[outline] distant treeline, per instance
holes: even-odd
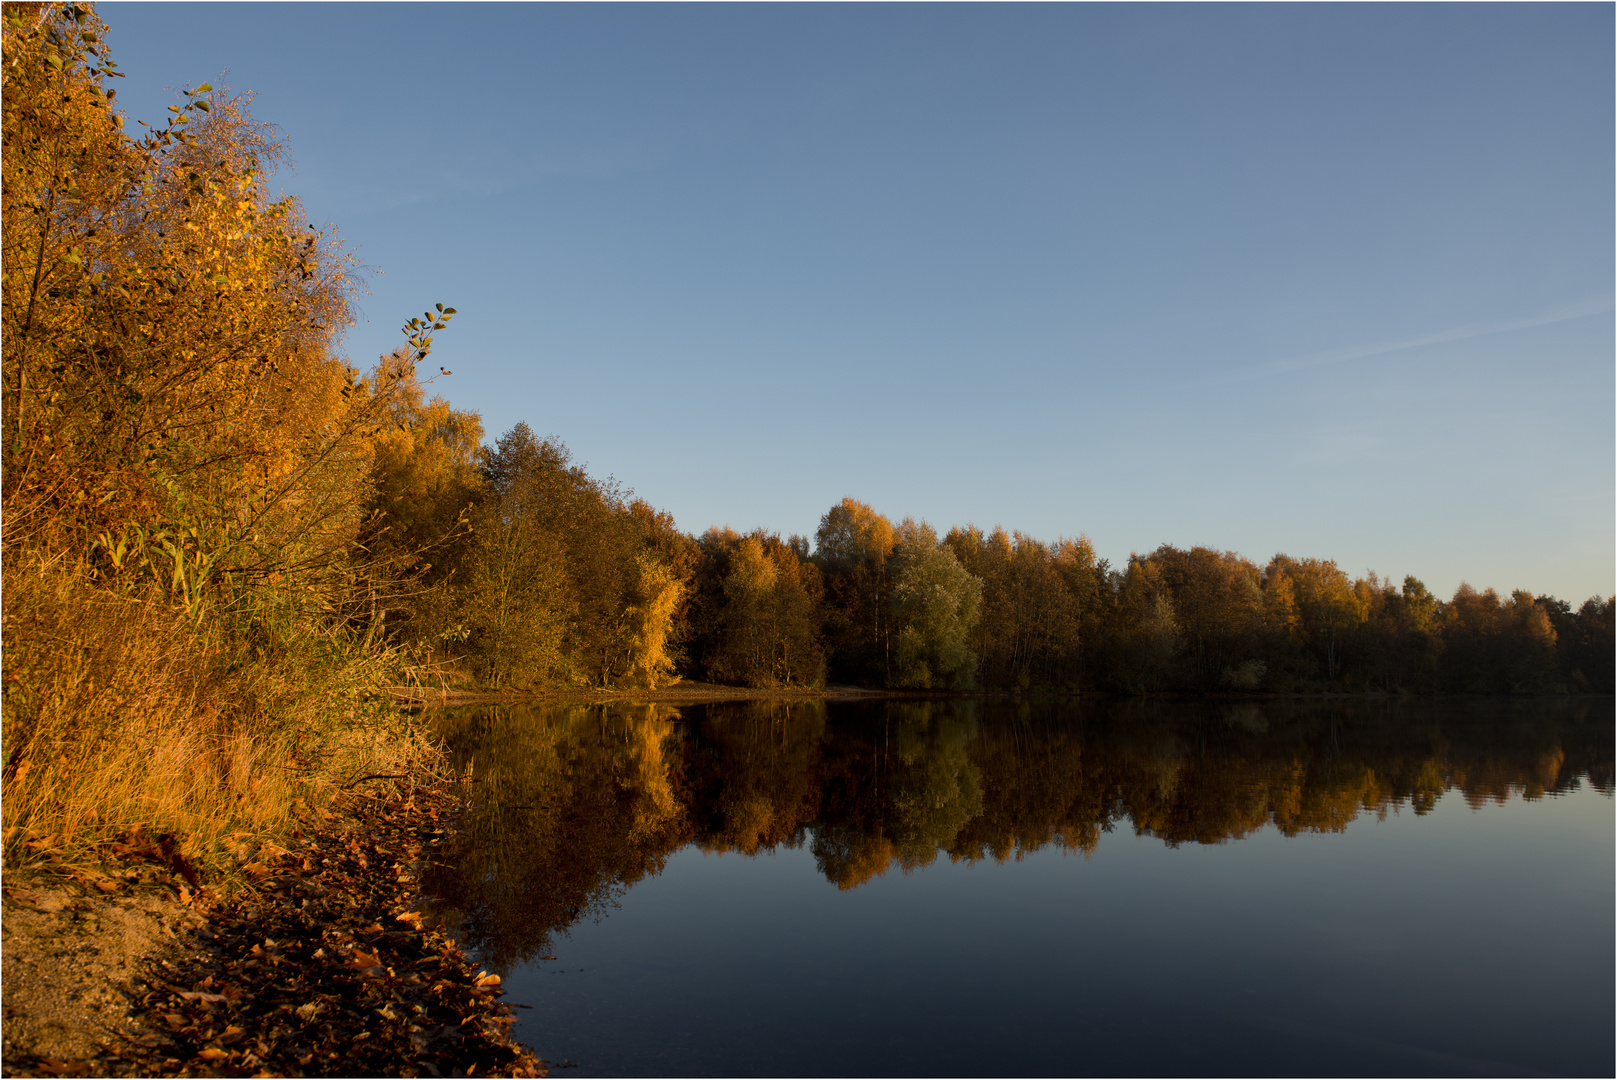
[[[1593,597],[1577,608],[1550,596],[1460,589],[1445,602],[1416,579],[1351,578],[1329,560],[1276,555],[1264,565],[1219,549],[1162,547],[1113,568],[1083,537],[1049,543],[1000,529],[954,528],[941,537],[926,523],[892,520],[849,498],[826,511],[813,538],[712,528],[697,538],[678,532],[670,518],[573,466],[564,447],[519,425],[484,451],[477,417],[423,396],[407,381],[375,470],[375,550],[416,575],[384,616],[396,637],[457,674],[505,687],[654,685],[674,675],[761,688],[839,684],[918,690],[1000,689],[1163,693],[1340,691],[1510,693],[1612,692],[1613,605]]]

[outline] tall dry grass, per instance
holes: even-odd
[[[37,559],[22,566],[10,561],[0,582],[3,689],[0,821],[8,870],[46,859],[92,859],[98,845],[133,832],[174,833],[189,860],[208,871],[228,875],[264,843],[284,834],[297,811],[321,807],[344,785],[370,773],[393,774],[431,765],[435,751],[379,693],[390,659],[367,643],[265,598],[254,611],[196,619],[158,594],[127,595],[92,583],[63,564]]]

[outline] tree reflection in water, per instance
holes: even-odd
[[[1611,702],[1049,703],[953,700],[868,703],[754,702],[675,708],[658,705],[490,707],[439,712],[435,719],[455,768],[468,775],[461,815],[423,882],[438,911],[491,968],[502,972],[545,953],[553,936],[582,918],[603,916],[627,890],[685,845],[746,855],[808,843],[821,873],[840,889],[852,889],[894,868],[906,873],[938,859],[1004,861],[1052,845],[1087,856],[1105,833],[1124,826],[1174,845],[1223,843],[1271,827],[1287,834],[1342,830],[1361,815],[1407,807],[1422,815],[1447,791],[1457,791],[1472,805],[1567,791],[1586,781],[1610,796],[1614,780]]]

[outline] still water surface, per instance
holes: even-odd
[[[967,701],[500,708],[444,711],[435,718],[459,766],[473,773],[458,832],[425,884],[443,914],[523,1005],[517,1035],[571,1075],[1612,1074],[1614,1066],[1613,703],[1050,704]]]

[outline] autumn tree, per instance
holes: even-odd
[[[574,616],[562,541],[550,524],[556,474],[565,470],[565,460],[552,444],[539,442],[525,425],[519,425],[501,437],[482,469],[486,495],[474,512],[471,525],[475,541],[468,555],[466,573],[455,592],[455,614],[463,621],[467,644],[494,685],[535,685],[568,680],[576,674],[565,647],[565,635]]]
[[[362,544],[378,432],[399,391],[454,311],[443,307],[406,327],[410,345],[397,364],[362,373],[338,354],[338,338],[351,319],[352,262],[331,233],[310,227],[296,198],[272,194],[268,179],[283,157],[276,133],[247,114],[248,99],[201,85],[184,89],[166,122],[132,137],[117,110],[104,24],[85,5],[7,4],[0,15],[3,277],[0,281],[0,508],[4,515],[6,807],[20,839],[33,822],[64,837],[86,820],[141,820],[183,830],[276,827],[295,798],[314,798],[357,765],[344,734],[357,722],[387,723],[372,703],[390,662],[375,633],[377,564]]]
[[[656,509],[643,499],[631,498],[627,506],[627,514],[640,550],[653,558],[658,566],[679,586],[678,597],[672,608],[663,640],[664,658],[677,672],[690,664],[689,648],[693,637],[691,614],[697,586],[696,578],[701,558],[701,546],[695,538],[679,529],[670,513]]]
[[[1159,565],[1133,554],[1126,569],[1113,581],[1114,601],[1106,630],[1105,663],[1111,685],[1128,692],[1158,692],[1178,688],[1179,658],[1183,641],[1171,593]]]
[[[974,527],[951,530],[943,541],[969,572],[983,581],[981,615],[970,635],[970,646],[979,659],[978,678],[987,686],[1018,687],[1068,685],[1077,683],[1081,657],[1082,600],[1074,588],[1094,585],[1072,567],[1064,574],[1062,560],[1077,560],[1079,549],[1071,543],[1048,545],[1019,533],[1010,536],[998,528],[986,536]]]
[[[940,543],[931,526],[906,520],[898,531],[891,558],[892,595],[892,622],[897,642],[888,678],[889,685],[924,689],[931,688],[969,689],[975,685],[977,659],[966,640],[981,611],[982,582],[961,566],[952,549]]]
[[[1355,592],[1351,580],[1336,565],[1334,561],[1309,558],[1297,559],[1277,554],[1269,566],[1284,572],[1294,596],[1297,615],[1296,630],[1309,645],[1324,657],[1327,678],[1334,682],[1337,676],[1338,651],[1343,637],[1362,623],[1367,614],[1363,601]]]
[[[1440,683],[1445,690],[1503,693],[1542,692],[1559,688],[1556,655],[1556,631],[1548,610],[1524,590],[1515,590],[1507,601],[1491,589],[1479,592],[1463,582],[1443,610],[1444,649],[1440,669]]]
[[[688,551],[669,535],[672,524],[573,463],[565,446],[552,439],[541,440],[523,423],[501,437],[482,465],[483,496],[470,513],[470,534],[461,582],[442,599],[447,608],[434,616],[444,625],[465,627],[467,650],[485,676],[502,685],[657,685],[674,677],[676,620],[688,585]]]
[[[77,544],[105,575],[158,574],[193,603],[201,590],[278,582],[333,587],[361,519],[379,386],[345,365],[332,346],[349,319],[350,263],[332,236],[308,226],[296,198],[269,196],[265,178],[283,153],[270,128],[247,117],[245,98],[217,94],[205,85],[186,91],[167,124],[131,140],[111,106],[116,69],[105,56],[104,27],[85,7],[6,8],[4,211],[6,224],[4,485],[8,543]]]
[[[822,516],[815,538],[814,559],[823,576],[825,592],[824,633],[833,677],[874,686],[885,682],[892,662],[894,638],[891,614],[891,578],[887,564],[896,540],[892,523],[868,505],[846,497]]]
[[[1105,638],[1104,626],[1109,615],[1113,596],[1109,586],[1110,568],[1108,561],[1097,556],[1092,543],[1087,536],[1081,535],[1075,539],[1063,539],[1056,542],[1054,559],[1056,571],[1062,578],[1070,604],[1077,614],[1078,655],[1073,680],[1081,686],[1090,687],[1094,680],[1094,658]]]
[[[399,613],[406,637],[425,645],[461,637],[458,624],[446,625],[437,616],[449,611],[436,594],[447,587],[457,569],[462,570],[470,539],[470,512],[483,495],[483,426],[477,413],[453,408],[440,394],[429,399],[408,354],[401,350],[383,359],[379,377],[393,386],[372,443],[371,512],[360,538],[372,564],[373,619],[379,629],[399,629],[387,621],[388,610]]]
[[[1612,693],[1614,681],[1614,658],[1617,654],[1614,612],[1617,608],[1612,599],[1596,596],[1587,600],[1574,612],[1569,603],[1550,596],[1539,596],[1537,601],[1554,625],[1562,677],[1568,687],[1581,692]]]
[[[1391,692],[1429,692],[1435,689],[1435,677],[1442,644],[1436,621],[1438,602],[1418,579],[1406,575],[1401,589],[1372,573],[1354,582],[1354,590],[1366,615],[1362,622],[1348,639],[1349,676],[1359,688]]]
[[[723,562],[719,608],[709,617],[715,625],[715,636],[705,664],[714,679],[757,687],[821,685],[824,677],[824,658],[818,635],[818,569],[778,535],[759,531],[742,538],[732,532],[712,530],[703,539],[703,547],[714,562]]]
[[[1172,602],[1176,626],[1185,639],[1188,684],[1200,689],[1256,689],[1268,667],[1263,660],[1264,597],[1257,566],[1236,554],[1199,546],[1184,550],[1164,544],[1146,557]]]

